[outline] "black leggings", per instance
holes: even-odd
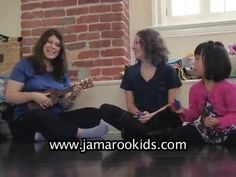
[[[33,141],[34,139],[35,132],[39,132],[48,140],[75,140],[78,128],[90,128],[99,125],[101,118],[100,111],[95,108],[82,108],[84,109],[79,109],[62,113],[58,115],[56,115],[44,110],[31,110],[23,114],[19,117],[9,123],[9,125],[15,140],[29,141]]]
[[[176,128],[175,130],[169,133],[168,140],[173,141],[184,141],[191,145],[192,144],[206,144],[206,143],[198,131],[195,126],[188,124],[188,125]],[[225,142],[221,144],[233,145],[236,145],[236,131],[232,131],[229,135]]]
[[[119,130],[123,131],[131,138],[147,138],[150,132],[153,131],[170,129],[174,129],[177,127],[182,125],[182,123],[178,115],[167,108],[167,109],[157,114],[150,120],[146,123],[142,123],[136,118],[134,118],[132,114],[116,106],[108,104],[103,104],[100,108],[101,113],[103,120],[110,124]]]

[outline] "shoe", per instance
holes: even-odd
[[[36,142],[41,141],[46,141],[46,139],[41,133],[37,132],[36,131],[34,138],[34,139]]]

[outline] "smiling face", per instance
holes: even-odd
[[[59,55],[61,48],[60,44],[60,40],[54,35],[50,37],[49,37],[47,42],[44,44],[43,49],[44,55],[46,59],[51,60],[55,59]]]
[[[137,34],[134,40],[133,47],[132,48],[135,55],[136,60],[137,59],[141,59],[142,61],[145,57],[145,53],[143,47],[142,47],[140,42],[140,38]]]

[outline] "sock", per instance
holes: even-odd
[[[108,132],[108,125],[106,123],[102,122],[99,125],[92,128],[78,128],[77,137],[80,138],[96,138],[101,137]]]
[[[45,141],[46,139],[45,138],[41,133],[37,132],[36,131],[34,138],[35,141]]]
[[[36,153],[38,153],[42,150],[45,145],[45,141],[41,141],[39,142],[35,142],[34,145],[34,149]]]

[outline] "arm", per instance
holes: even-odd
[[[62,107],[67,110],[68,109],[72,107],[74,103],[74,101],[77,97],[77,96],[81,94],[82,89],[83,88],[78,85],[77,85],[75,86],[74,86],[72,91],[68,93],[62,98],[61,103]]]
[[[167,104],[155,111],[151,113],[149,113],[150,117],[150,119],[158,113],[166,109],[166,108],[171,106],[171,105],[174,101],[179,92],[179,88],[172,88],[174,89],[169,89],[168,94],[168,104]]]
[[[137,79],[132,75],[132,71],[129,70],[133,68],[131,67],[129,68],[127,68],[124,74],[123,78],[121,82],[120,88],[124,89],[125,93],[127,108],[130,113],[134,115],[136,115],[139,111],[134,102],[134,95],[133,93],[134,87],[132,83],[134,82],[132,81]]]
[[[10,80],[7,82],[6,93],[6,102],[16,104],[21,104],[33,101],[37,103],[44,109],[48,107],[52,106],[52,101],[47,97],[49,93],[29,92],[22,92],[23,89],[30,75],[34,73],[32,66],[32,63],[27,59],[21,59],[14,67],[12,71],[10,76]]]
[[[69,94],[67,94],[67,95],[63,97],[61,101],[61,106],[64,107],[62,108],[66,110],[72,107],[74,103],[74,100],[71,99]]]
[[[24,87],[24,83],[18,82],[19,81],[10,80],[7,82],[6,93],[6,102],[16,104],[26,103],[27,102],[32,101],[34,96],[33,97],[33,92],[30,93],[26,92],[21,92],[21,91],[23,88]]]
[[[219,124],[218,128],[223,129],[224,129],[231,126],[232,125],[236,125],[236,112],[230,112],[227,114],[219,120]]]
[[[228,88],[224,90],[226,90],[222,96],[225,101],[225,108],[227,112],[224,116],[219,119],[219,124],[218,128],[223,129],[231,126],[232,125],[236,125],[236,89],[234,85],[232,85]]]
[[[52,106],[52,102],[51,101],[47,96],[48,95],[47,93],[29,92],[22,92],[23,86],[24,88],[24,83],[12,80],[10,80],[7,82],[6,93],[6,102],[16,104],[20,104],[28,102],[33,101],[37,102],[43,109],[47,109],[45,108]]]
[[[168,92],[168,104],[172,104],[176,98],[179,93],[180,89],[181,88],[172,88],[174,89],[169,89]]]
[[[189,106],[188,110],[187,108],[180,108],[182,109],[180,113],[181,118],[182,120],[187,122],[191,122],[195,120],[200,116],[201,112],[201,110],[199,110],[199,104],[202,104],[200,103],[199,103],[197,98],[198,96],[197,92],[200,91],[194,86],[192,86],[189,93]]]
[[[145,123],[150,120],[150,119],[158,113],[164,110],[168,107],[170,107],[172,103],[173,103],[176,97],[179,92],[179,88],[172,88],[174,89],[169,89],[168,92],[168,104],[167,104],[155,111],[151,113],[150,113],[146,111],[143,112],[143,116],[142,117],[141,122]]]
[[[67,88],[69,88],[73,87],[72,91],[69,92],[65,94],[61,100],[60,99],[60,104],[62,107],[62,108],[66,110],[72,107],[74,103],[74,101],[81,92],[82,88],[78,85],[80,84],[72,84],[69,78],[69,74],[67,73],[64,74],[65,80],[64,86]]]
[[[136,107],[134,103],[134,99],[133,92],[128,90],[125,91],[125,92],[127,107],[129,112],[135,115],[135,113],[136,115],[138,111],[139,112],[138,108]]]
[[[171,66],[168,66],[165,75],[166,73],[166,78],[168,93],[168,104],[172,104],[176,98],[179,93],[180,89],[180,88],[182,85],[182,84],[177,74],[175,69]]]

